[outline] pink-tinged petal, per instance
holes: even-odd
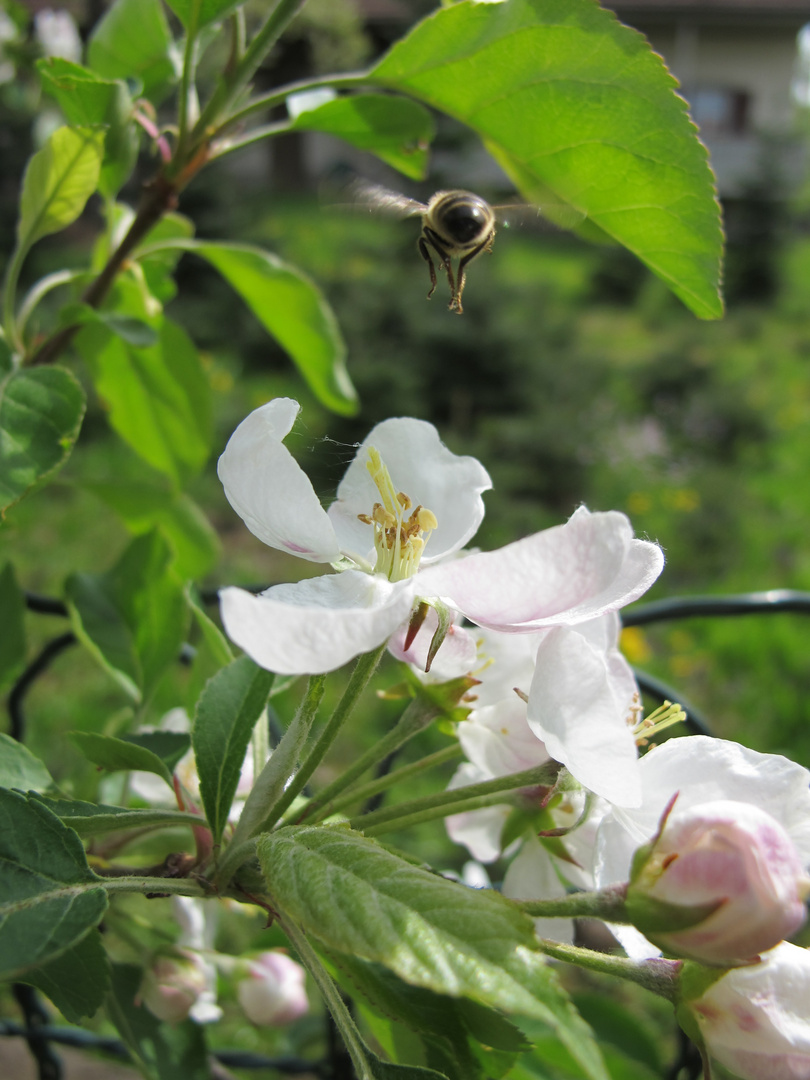
[[[358,521],[357,514],[368,514],[380,497],[367,469],[368,447],[376,447],[389,471],[393,483],[397,490],[409,496],[415,506],[419,504],[432,511],[438,521],[438,527],[429,537],[422,561],[424,566],[461,549],[476,532],[484,516],[484,507],[481,493],[492,487],[488,473],[475,458],[455,455],[444,445],[432,423],[411,418],[393,418],[376,425],[362,443],[338,488],[336,501],[328,511],[344,553],[358,555],[367,560],[373,560],[373,537],[371,528]]]
[[[381,645],[408,615],[413,601],[412,581],[392,583],[383,577],[350,570],[339,574],[321,576],[296,583],[274,586],[257,596],[234,586],[220,591],[222,622],[229,637],[263,668],[281,674],[317,674],[335,670],[350,660]]]
[[[635,684],[628,666],[618,653],[604,652],[576,630],[558,627],[548,634],[538,649],[536,669],[529,695],[528,722],[535,735],[544,742],[550,755],[563,763],[583,786],[619,806],[638,807],[641,802],[641,785],[635,740],[627,722]]]
[[[502,892],[507,898],[518,900],[559,899],[565,895],[566,889],[556,871],[552,858],[536,838],[525,838],[520,851],[508,868],[503,881]],[[572,919],[556,918],[535,918],[535,932],[541,937],[572,944],[574,936],[574,924]]]
[[[634,538],[629,520],[620,512],[591,513],[583,506],[563,525],[543,531],[492,552],[475,554],[423,570],[419,575],[419,595],[439,597],[474,622],[499,631],[526,632],[549,626],[574,625],[618,609],[638,598],[650,587],[663,569],[663,553],[656,544]]]
[[[300,408],[297,402],[287,398],[277,398],[254,410],[235,430],[218,462],[218,474],[229,502],[255,536],[270,546],[296,555],[309,561],[323,563],[333,562],[340,557],[338,542],[326,511],[322,508],[310,481],[284,445],[282,441],[292,428]]]
[[[429,674],[432,681],[445,681],[468,674],[477,666],[477,653],[476,640],[468,631],[457,625],[452,624],[433,661]],[[407,651],[404,646],[409,624],[403,624],[392,636],[389,642],[389,650],[396,658],[413,665],[420,672],[424,673],[429,648],[438,626],[438,614],[432,607]]]

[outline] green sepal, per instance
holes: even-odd
[[[631,884],[628,888],[625,909],[628,921],[647,937],[664,933],[667,934],[689,929],[702,923],[726,903],[725,899],[700,905],[684,905],[671,903],[653,898],[645,891]]]

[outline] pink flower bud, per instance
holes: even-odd
[[[733,969],[712,984],[700,997],[683,1003],[697,1023],[708,1052],[719,1062],[744,1080],[808,1080],[810,1076],[810,952],[784,941],[762,957],[761,962],[751,966]]]
[[[158,1019],[174,1024],[187,1019],[195,1004],[209,992],[209,974],[206,964],[195,954],[190,952],[183,955],[158,957],[144,975],[138,998]]]
[[[237,986],[238,999],[245,1014],[252,1023],[263,1026],[283,1026],[306,1014],[310,1008],[305,988],[305,970],[281,951],[266,951],[251,961],[248,974]]]
[[[673,921],[667,925],[665,906],[655,916],[653,925],[634,921],[646,936],[665,951],[712,965],[730,966],[750,960],[792,934],[803,923],[806,913],[803,898],[807,882],[796,846],[781,825],[768,813],[750,804],[728,801],[719,801],[701,805],[664,819],[662,831],[654,841],[642,866],[636,867],[628,895],[636,904],[673,905]],[[682,929],[689,908],[695,908],[698,921]],[[698,909],[718,905],[700,920]]]

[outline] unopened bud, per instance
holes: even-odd
[[[664,818],[658,837],[637,855],[627,896],[628,913],[636,926],[654,943],[670,954],[697,960],[706,965],[730,966],[749,962],[760,953],[771,949],[801,926],[806,913],[803,901],[807,884],[798,850],[782,826],[768,813],[750,804],[719,800]]]
[[[250,962],[248,974],[238,985],[237,992],[239,1002],[245,1014],[252,1023],[262,1026],[283,1026],[306,1014],[310,1008],[305,988],[305,973],[302,967],[282,952],[268,951],[261,954]]]
[[[182,955],[162,956],[157,957],[150,968],[146,970],[139,992],[139,999],[158,1019],[174,1024],[186,1020],[195,1005],[209,990],[209,975],[206,965],[196,954],[189,952]]]
[[[686,1030],[699,1037],[712,1057],[743,1080],[801,1080],[810,1076],[810,951],[783,941],[754,965],[732,969],[706,986],[705,970],[692,973],[686,964],[681,982],[683,994],[678,1010],[679,1019]]]

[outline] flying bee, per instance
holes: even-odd
[[[439,191],[425,204],[401,194],[362,180],[356,180],[349,188],[354,200],[373,209],[403,217],[422,217],[422,231],[417,243],[420,254],[428,264],[431,286],[428,297],[432,297],[437,285],[436,269],[433,254],[437,257],[438,264],[447,274],[451,295],[449,310],[463,314],[462,296],[466,279],[466,266],[483,251],[491,251],[496,229],[496,209],[479,196],[466,190]],[[457,272],[453,270],[452,259],[458,259]]]

